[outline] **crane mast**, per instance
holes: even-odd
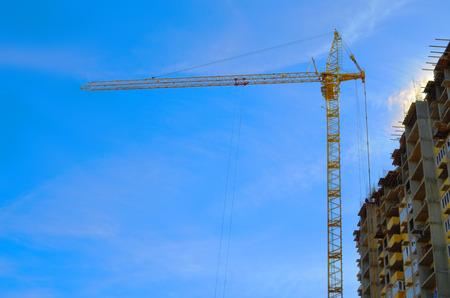
[[[358,72],[342,72],[342,38],[335,30],[334,38],[327,62],[325,72],[306,72],[236,75],[175,78],[155,78],[131,80],[99,81],[91,82],[81,87],[82,90],[91,91],[148,89],[197,87],[224,86],[240,86],[266,84],[305,83],[311,83],[316,82],[321,83],[321,90],[326,103],[327,131],[327,196],[328,258],[328,298],[334,298],[343,297],[342,239],[341,181],[340,158],[340,113],[339,104],[340,82],[360,79],[365,82],[365,74],[351,54],[350,58],[358,68]]]
[[[327,203],[328,251],[328,297],[342,297],[343,291],[342,245],[341,197],[341,180],[340,157],[340,117],[339,100],[340,82],[339,77],[335,75],[331,75],[326,77],[322,85],[322,89],[323,95],[326,101],[327,125]],[[330,52],[327,63],[327,73],[334,74],[338,74],[342,66],[342,38],[336,33]]]

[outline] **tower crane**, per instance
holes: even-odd
[[[326,65],[326,71],[318,73],[317,69],[313,72],[302,72],[259,74],[192,77],[170,78],[156,78],[129,80],[99,81],[90,82],[80,88],[86,91],[122,90],[196,87],[229,86],[241,86],[265,84],[310,83],[320,83],[322,94],[326,102],[327,130],[327,205],[328,253],[328,297],[343,297],[342,240],[341,203],[341,174],[340,151],[340,116],[339,103],[340,83],[345,81],[361,79],[365,83],[365,73],[360,67],[351,53],[349,57],[357,67],[358,72],[345,72],[342,68],[342,49],[343,43],[342,38],[335,29],[333,41]]]

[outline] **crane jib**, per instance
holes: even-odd
[[[119,90],[142,89],[176,88],[195,87],[226,86],[241,86],[267,84],[309,83],[314,82],[324,83],[327,79],[334,78],[342,82],[343,81],[358,79],[364,79],[363,73],[337,73],[325,72],[321,73],[309,72],[296,72],[292,73],[253,74],[245,75],[210,76],[198,77],[170,78],[156,78],[131,80],[98,81],[89,83],[81,87],[82,90],[89,91]]]

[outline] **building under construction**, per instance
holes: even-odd
[[[434,52],[438,59],[434,67],[434,80],[428,82],[424,90],[425,100],[412,103],[402,123],[405,130],[399,139],[399,146],[392,154],[393,164],[396,168],[378,181],[378,189],[373,190],[360,209],[358,228],[354,233],[357,249],[360,256],[357,262],[360,269],[357,277],[361,284],[357,293],[362,297],[387,297],[391,298],[404,297],[450,297],[450,183],[449,179],[450,163],[450,44],[440,47],[441,52]]]

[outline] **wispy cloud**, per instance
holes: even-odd
[[[403,119],[411,103],[417,100],[421,100],[423,99],[421,86],[425,86],[426,82],[432,79],[432,75],[431,75],[422,71],[420,71],[417,77],[421,78],[421,82],[414,82],[411,80],[415,77],[412,77],[410,82],[406,83],[404,88],[394,91],[388,98],[387,103],[387,107],[393,112],[391,121],[390,122],[392,126]]]
[[[79,237],[104,238],[119,233],[120,227],[115,216],[125,208],[134,212],[151,208],[151,204],[156,201],[156,197],[161,196],[169,197],[173,192],[168,184],[170,180],[163,179],[161,175],[169,169],[157,162],[149,159],[144,153],[129,152],[122,156],[107,156],[91,162],[85,165],[70,169],[65,173],[54,178],[37,187],[22,197],[17,198],[8,205],[1,208],[0,219],[2,223],[1,229],[3,233],[9,233],[42,234]],[[167,192],[154,194],[155,186],[159,182],[160,192],[166,187]],[[182,170],[166,174],[174,180]]]
[[[319,255],[310,251],[307,258],[298,258],[291,256],[285,258],[276,256],[266,256],[266,258],[255,261],[252,257],[248,260],[240,259],[241,263],[233,270],[233,274],[230,283],[230,287],[234,287],[234,293],[242,292],[248,297],[302,297],[321,296],[326,295],[326,286],[327,274],[324,259]]]
[[[326,170],[326,159],[318,159],[316,162],[297,160],[289,162],[283,162],[275,169],[259,172],[257,179],[250,184],[243,191],[242,196],[246,204],[259,205],[265,201],[278,200],[289,200],[293,196],[302,193],[307,197],[307,192],[323,184],[326,180],[325,172]],[[306,203],[309,201],[296,197],[302,202]]]
[[[13,67],[19,69],[35,70],[66,75],[88,77],[90,76],[88,69],[92,69],[97,63],[97,59],[79,51],[60,45],[35,46],[13,45],[4,46],[4,45],[0,47],[0,67]]]
[[[75,256],[83,256],[84,261],[80,265],[92,270],[99,270],[103,277],[91,282],[83,281],[82,296],[103,296],[119,284],[134,287],[149,287],[168,281],[190,282],[189,291],[200,292],[182,295],[186,297],[206,297],[212,294],[217,261],[218,235],[211,232],[209,227],[203,227],[183,216],[190,210],[181,210],[193,203],[185,202],[189,196],[182,180],[194,174],[178,166],[176,161],[169,161],[149,156],[147,150],[130,150],[122,153],[118,156],[107,156],[80,166],[48,181],[0,210],[1,235],[6,239],[11,239],[21,245],[42,251],[68,251]],[[244,233],[232,239],[233,252],[230,258],[229,293],[244,293],[243,297],[266,296],[289,297],[303,292],[306,298],[312,294],[303,289],[313,283],[322,290],[326,274],[323,261],[317,262],[308,255],[296,255],[294,260],[288,255],[278,254],[268,263],[274,244],[270,237],[277,234],[272,230],[262,229],[255,233]],[[270,192],[297,192],[299,187],[314,187],[311,178],[314,171],[323,172],[313,165],[302,168],[286,166],[284,175],[271,174],[280,178],[271,187]],[[20,259],[17,268],[10,269],[19,274],[24,265]],[[308,272],[298,271],[301,266],[309,267]],[[196,205],[197,212],[192,213],[199,218],[200,205]],[[183,193],[178,192],[177,187],[183,188]],[[175,194],[178,200],[171,200]],[[255,247],[261,248],[255,254]],[[7,259],[5,264],[13,264]],[[313,185],[305,185],[306,181]]]
[[[255,41],[255,37],[261,37],[260,31],[267,29],[264,23],[260,23],[250,26],[245,18],[245,13],[235,7],[237,18],[230,29],[210,38],[206,42],[202,41],[197,45],[192,45],[189,51],[185,50],[185,56],[187,60],[166,67],[162,72],[169,72],[190,67],[196,65],[219,60],[266,47],[273,46],[274,42],[267,44],[267,38],[263,44],[260,39]],[[262,73],[277,70],[291,66],[309,62],[312,56],[319,58],[325,58],[325,54],[329,52],[332,39],[332,34],[327,37],[274,51],[220,64],[198,70],[188,71],[189,74],[199,72],[207,74],[221,73]],[[325,11],[329,15],[320,28],[334,28],[338,25],[346,43],[350,45],[361,39],[365,39],[371,36],[380,24],[396,15],[407,5],[416,0],[404,0],[393,3],[386,0],[379,1],[373,0],[362,3],[355,1],[345,10],[341,12],[339,16],[333,15],[333,11],[339,9],[333,4],[327,5],[329,11]],[[294,10],[303,18],[296,23],[303,35],[302,37],[306,38],[312,35],[306,28],[309,23],[316,21],[317,17],[305,14],[305,8],[300,5],[297,7],[291,7],[284,13],[290,15]],[[287,32],[293,34],[291,28],[292,24],[280,15],[278,20],[273,22],[270,29],[272,32],[276,27],[279,32],[285,32],[276,36],[272,36],[272,40],[277,39],[281,36],[288,36]],[[296,71],[306,71],[307,66],[303,65],[304,69]],[[322,64],[317,67],[323,68]]]
[[[362,38],[368,38],[374,31],[378,25],[400,11],[403,7],[416,0],[402,0],[393,2],[388,0],[372,0],[353,4],[361,6],[355,13],[355,8],[351,5],[351,17],[347,18],[347,24],[344,25],[343,32],[346,42],[350,44],[353,43]]]
[[[47,289],[39,288],[34,288],[36,289],[23,290],[13,291],[9,293],[4,295],[3,297],[8,298],[46,298],[57,297],[57,295],[52,291]]]
[[[150,57],[142,57],[135,55],[134,59],[143,60],[143,68],[127,69],[111,71],[109,67],[102,65],[103,59],[92,51],[85,51],[73,46],[61,45],[33,46],[13,45],[0,47],[0,66],[9,66],[75,76],[87,79],[110,78],[126,78],[132,76],[149,76],[152,71],[144,65],[151,56],[150,52],[130,49],[131,52],[142,52]],[[262,37],[257,33],[261,28],[250,25],[245,13],[236,7],[232,9],[236,18],[224,30],[205,40],[200,40],[195,44],[180,50],[181,56],[185,57],[184,61],[177,62],[157,70],[153,75],[166,73],[221,59],[275,45],[262,39],[256,40],[255,37]],[[329,52],[332,35],[322,39],[278,50],[274,56],[272,51],[243,59],[239,59],[207,68],[203,68],[199,71],[205,74],[228,73],[259,73],[276,70],[310,61],[311,55],[317,58]],[[415,0],[404,0],[393,3],[384,0],[378,1],[372,0],[362,6],[356,14],[352,11],[344,11],[341,18],[330,18],[329,28],[334,28],[336,24],[342,23],[342,33],[346,42],[351,44],[360,39],[369,37],[378,25],[399,11],[402,7]],[[285,31],[283,20],[279,20],[276,26],[281,30]],[[304,35],[299,37],[309,37],[303,29]],[[295,8],[302,13],[302,7]],[[291,40],[282,40],[278,43],[287,42]],[[195,73],[199,70],[194,70],[187,73]],[[306,22],[302,21],[301,25],[306,26]],[[301,71],[306,71],[307,65]],[[286,32],[283,36],[287,36]]]

